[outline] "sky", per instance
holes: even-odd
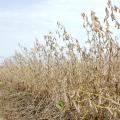
[[[96,12],[98,16],[102,18],[106,4],[107,0],[0,0],[0,57],[6,57],[10,56],[14,54],[14,50],[18,50],[18,43],[19,43],[29,48],[33,46],[33,43],[37,37],[42,43],[43,37],[44,35],[50,31],[54,31],[56,29],[56,25],[57,21],[58,21],[65,26],[69,33],[71,33],[73,37],[78,38],[80,41],[82,45],[86,36],[83,34],[84,30],[82,27],[82,22],[81,13],[84,12],[88,14],[90,14],[91,9],[92,10]]]

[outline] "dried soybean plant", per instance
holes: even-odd
[[[26,48],[21,46],[21,52],[16,52],[15,55],[10,58],[4,60],[0,67],[0,78],[5,84],[5,89],[4,93],[7,93],[0,100],[3,111],[4,116],[7,116],[6,119],[16,120],[20,119],[31,120],[35,119],[37,120],[41,119],[56,120],[89,120],[105,120],[119,120],[120,118],[120,50],[119,45],[117,42],[119,39],[113,33],[116,29],[119,33],[120,24],[116,17],[120,12],[119,7],[113,5],[111,1],[108,0],[107,6],[105,10],[105,17],[101,23],[93,10],[91,12],[91,16],[89,17],[84,13],[81,14],[83,19],[83,26],[87,33],[88,39],[85,43],[90,47],[84,48],[81,47],[78,40],[72,37],[67,31],[64,26],[57,22],[58,29],[54,33],[50,32],[44,36],[44,44],[41,44],[37,39],[34,44],[34,48],[30,49],[30,50]]]
[[[117,37],[113,35],[114,34],[110,31],[114,31],[116,29],[117,29],[119,33],[120,25],[120,24],[115,15],[116,13],[120,12],[120,10],[117,6],[113,6],[111,2],[112,1],[108,1],[108,4],[105,10],[106,15],[104,19],[104,23],[101,23],[96,15],[94,11],[91,11],[91,20],[89,20],[88,16],[84,13],[81,14],[84,21],[83,26],[87,32],[88,38],[89,48],[88,57],[84,59],[85,62],[84,67],[85,71],[82,69],[85,72],[80,80],[85,79],[82,83],[82,88],[77,89],[74,93],[76,96],[78,99],[80,96],[79,103],[77,98],[76,104],[74,100],[73,101],[76,109],[81,115],[81,113],[85,114],[83,118],[89,114],[94,113],[93,117],[97,112],[97,117],[103,119],[105,118],[105,116],[109,119],[115,119],[117,116],[118,120],[120,116],[120,89],[119,68],[120,68],[119,63],[120,59],[119,58],[120,51],[119,46],[117,42]],[[81,108],[85,108],[81,105],[86,103],[89,106],[87,110],[85,109],[87,108],[83,109]],[[81,95],[83,98],[83,100],[81,100]],[[116,27],[111,27],[113,25]],[[83,87],[84,83],[86,85]]]

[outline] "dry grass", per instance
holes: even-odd
[[[87,32],[88,38],[88,43],[89,47],[84,49],[80,47],[79,41],[71,37],[60,23],[57,23],[59,29],[54,33],[48,33],[45,37],[45,45],[40,44],[37,39],[33,49],[29,50],[27,48],[21,47],[22,51],[21,52],[16,52],[16,54],[10,58],[4,60],[4,61],[0,66],[0,89],[1,93],[0,104],[0,108],[2,111],[2,116],[7,120],[119,120],[120,118],[120,47],[111,31],[115,29],[119,31],[120,25],[115,16],[120,10],[118,7],[111,5],[113,4],[109,1],[105,11],[106,15],[104,19],[104,23],[99,22],[98,19],[93,11],[91,11],[91,17],[87,17],[85,13],[81,14],[84,21],[83,26]],[[116,27],[111,29],[111,22]],[[62,41],[63,42],[61,45],[58,43]]]

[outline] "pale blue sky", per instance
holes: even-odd
[[[83,12],[90,13],[90,9],[96,11],[97,15],[101,17],[104,15],[104,9],[106,4],[106,0],[0,0],[0,56],[4,57],[9,56],[13,54],[15,49],[18,49],[18,43],[20,43],[25,46],[27,47],[31,47],[32,46],[35,39],[36,38],[40,39],[42,41],[42,36],[51,30],[53,31],[55,30],[56,22],[60,21],[73,36],[79,39],[80,37],[80,42],[83,43],[84,37],[83,31],[84,31],[82,27],[81,28],[82,23],[80,14]]]

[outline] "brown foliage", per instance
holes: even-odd
[[[120,10],[117,6],[113,6],[110,0],[108,0],[107,6],[105,10],[106,15],[104,19],[104,23],[101,23],[95,13],[96,12],[91,11],[90,21],[89,18],[85,13],[82,13],[82,17],[84,21],[83,26],[87,33],[88,38],[87,43],[90,45],[86,48],[81,48],[78,40],[74,39],[59,22],[57,23],[58,29],[55,34],[50,32],[44,37],[45,43],[44,45],[40,44],[37,39],[35,43],[33,49],[29,50],[27,48],[21,47],[22,53],[16,52],[15,56],[4,60],[0,67],[0,78],[2,86],[4,93],[0,99],[3,116],[8,120],[89,120],[120,120],[120,48],[117,42],[117,38],[111,33],[115,29],[120,30],[120,23],[116,18],[116,14],[120,12]],[[111,28],[111,24],[114,24],[115,28]]]

